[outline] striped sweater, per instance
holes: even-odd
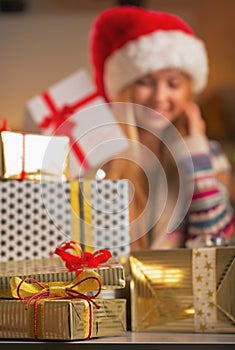
[[[234,230],[234,215],[233,210],[230,204],[227,189],[225,185],[217,179],[216,174],[223,172],[230,172],[230,165],[226,157],[221,151],[219,143],[215,141],[210,141],[205,137],[201,135],[196,135],[187,138],[185,141],[190,151],[194,168],[194,191],[191,203],[187,217],[186,234],[187,232],[186,246],[190,248],[212,244],[218,237],[223,239],[224,243],[229,243]]]

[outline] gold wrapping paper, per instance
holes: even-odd
[[[0,298],[6,298],[11,296],[9,281],[13,276],[17,276],[21,278],[32,277],[41,282],[55,282],[53,281],[70,282],[76,277],[76,272],[68,272],[62,260],[57,257],[50,257],[52,258],[34,259],[28,259],[17,261],[0,262]],[[96,268],[92,268],[92,270],[98,273],[102,278],[102,289],[116,289],[125,287],[125,278],[123,266],[117,262],[108,262]]]
[[[159,250],[144,252],[132,252],[130,259],[130,265],[132,277],[130,288],[131,298],[131,319],[133,331],[185,332],[212,333],[235,333],[235,305],[234,301],[235,295],[235,247],[209,247],[211,248],[163,250]]]
[[[37,316],[37,335],[38,339],[64,340],[80,340],[85,339],[88,335],[90,326],[88,305],[87,301],[79,299],[63,300],[40,300]],[[14,300],[0,299],[0,338],[5,338],[30,339],[34,338],[34,331],[33,324],[34,320],[33,313],[33,302],[29,309],[25,310],[26,301]],[[126,330],[126,300],[122,299],[94,299],[101,309],[97,309],[92,305],[92,328],[91,337],[96,337],[113,336],[123,334]]]
[[[71,181],[71,195],[72,221],[72,235],[74,240],[81,243],[85,251],[89,252],[93,252],[92,233],[92,211],[91,200],[90,185],[91,185],[90,181],[83,181],[84,198],[83,198],[78,181],[74,180],[75,181]],[[80,204],[82,200],[83,205]]]
[[[69,165],[68,161],[69,145],[69,138],[66,136],[48,136],[7,131],[2,131],[0,134],[0,179],[22,179],[22,172],[24,172],[24,179],[39,181],[40,180],[48,180],[52,181],[67,180],[69,175],[68,170]]]

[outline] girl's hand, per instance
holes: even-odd
[[[182,114],[175,123],[175,125],[178,129],[182,136],[188,136],[198,134],[205,134],[206,130],[206,124],[202,117],[201,112],[199,107],[196,103],[192,102],[193,103],[189,103],[183,108],[183,112]]]

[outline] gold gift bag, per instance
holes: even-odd
[[[211,248],[163,250],[131,252],[130,263],[132,277],[130,289],[131,289],[131,319],[133,331],[138,331],[181,332],[235,333],[235,247],[225,247],[221,248],[209,247]]]

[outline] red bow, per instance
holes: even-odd
[[[66,266],[69,271],[76,271],[77,273],[81,272],[83,267],[92,267],[96,268],[101,264],[106,262],[112,255],[110,251],[102,249],[98,250],[93,253],[86,252],[82,253],[81,246],[74,241],[66,241],[56,248],[55,253],[60,256],[65,263]],[[71,249],[74,253],[72,254],[67,251]]]

